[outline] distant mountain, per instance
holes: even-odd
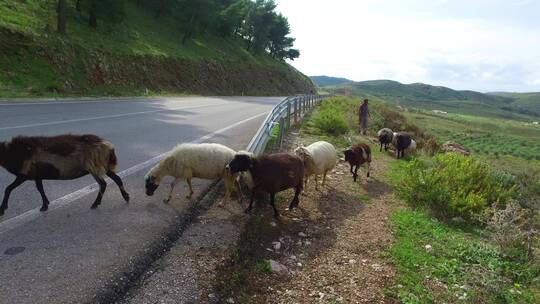
[[[354,81],[344,78],[325,76],[312,76],[310,77],[314,84],[318,86],[332,86],[349,83],[353,82]]]
[[[438,109],[447,111],[482,115],[493,115],[505,117],[525,115],[530,116],[540,116],[540,93],[490,93],[486,94],[467,90],[455,90],[441,86],[434,86],[422,83],[404,84],[390,80],[374,80],[348,83],[323,87],[327,91],[340,94],[346,94],[383,100],[387,102],[413,107],[429,109]]]

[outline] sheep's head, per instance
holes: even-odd
[[[302,146],[297,147],[294,151],[294,153],[302,159],[305,160],[308,155],[309,157],[309,152],[305,147],[301,145]]]
[[[227,165],[226,169],[232,174],[239,173],[237,172],[247,171],[254,167],[253,166],[255,161],[255,158],[253,154],[244,152],[238,152],[234,157],[231,162]]]
[[[354,158],[354,153],[352,149],[348,149],[343,151],[345,157],[345,161],[352,161]]]
[[[152,168],[149,173],[145,176],[145,185],[146,193],[148,196],[152,196],[157,188],[158,188],[161,181],[161,177],[157,174],[156,173],[158,166],[157,166],[153,168]]]

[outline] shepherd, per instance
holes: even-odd
[[[359,109],[359,116],[360,130],[362,135],[366,135],[368,122],[368,117],[371,117],[368,106],[368,99],[364,99],[363,103],[362,104]]]

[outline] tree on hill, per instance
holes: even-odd
[[[290,26],[286,17],[276,12],[276,5],[275,0],[140,0],[129,0],[138,6],[152,11],[156,18],[168,17],[178,20],[182,44],[199,35],[207,34],[216,35],[225,38],[242,39],[246,41],[246,49],[254,54],[267,53],[279,60],[299,58],[299,51],[293,48],[295,39],[290,36]],[[88,23],[90,27],[97,28],[100,23],[114,24],[122,21],[125,13],[124,5],[127,0],[55,0],[57,15],[57,29],[60,34],[65,34],[68,8],[68,4],[74,6],[79,17],[83,15],[88,16]]]
[[[66,27],[67,11],[67,7],[66,0],[58,0],[57,5],[57,29],[58,33],[62,34],[66,34]]]
[[[223,7],[219,15],[219,20],[218,24],[216,28],[220,36],[224,37],[228,37],[239,34],[242,28],[245,19],[249,11],[253,7],[253,2],[249,0],[235,0],[233,1],[223,1]]]
[[[285,59],[289,59],[293,60],[299,57],[299,51],[295,49],[292,49],[295,39],[287,36],[290,34],[290,26],[286,17],[281,14],[276,14],[274,20],[269,31],[269,44],[268,48],[270,53],[274,58],[282,60]]]
[[[88,13],[88,23],[90,27],[96,28],[98,25],[98,20],[101,20],[112,23],[118,23],[122,21],[125,13],[124,8],[124,0],[82,0],[79,4],[81,9]]]
[[[215,0],[199,0],[195,1],[189,0],[178,0],[176,8],[176,14],[181,22],[183,31],[182,44],[185,44],[187,40],[198,34],[205,32],[216,21],[219,10],[219,6]]]

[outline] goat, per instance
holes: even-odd
[[[251,153],[242,151],[237,153],[227,167],[231,173],[249,171],[253,186],[250,202],[245,212],[249,213],[252,209],[255,193],[260,190],[270,194],[270,200],[274,213],[275,218],[280,216],[275,206],[275,194],[291,188],[295,188],[295,194],[293,199],[290,204],[289,209],[293,209],[299,205],[299,196],[303,189],[304,167],[303,161],[298,156],[287,153],[279,153],[257,156]]]
[[[30,137],[21,136],[12,138],[10,142],[0,142],[0,165],[16,177],[15,181],[6,187],[0,210],[0,215],[3,215],[8,206],[9,197],[12,191],[27,180],[34,180],[42,199],[42,206],[40,211],[48,211],[49,201],[43,189],[43,180],[71,180],[90,174],[95,179],[99,186],[99,194],[90,208],[97,208],[100,204],[107,185],[103,175],[110,177],[118,186],[125,201],[129,203],[129,194],[125,191],[122,180],[115,172],[117,164],[117,159],[113,145],[97,136],[89,134],[85,135],[73,135],[69,134],[51,137],[34,136]]]
[[[327,172],[333,170],[337,161],[337,155],[335,147],[330,143],[323,141],[318,141],[306,147],[302,146],[299,147],[294,150],[295,154],[299,156],[304,161],[305,175],[305,186],[307,186],[308,180],[311,175],[315,175],[315,187],[318,191],[318,175],[322,174],[323,176],[322,184],[324,187],[326,178]]]
[[[345,160],[350,164],[350,171],[353,176],[353,180],[355,183],[358,176],[357,172],[360,165],[366,164],[367,168],[367,177],[371,176],[370,175],[371,153],[370,147],[366,144],[360,143],[355,145],[351,148],[344,151]]]
[[[386,152],[388,149],[388,145],[392,143],[393,137],[393,132],[391,129],[387,128],[382,128],[384,129],[379,130],[377,134],[380,145],[380,151],[381,153],[384,145],[384,148]]]
[[[160,184],[163,177],[167,176],[171,176],[175,178],[170,185],[170,190],[168,195],[164,202],[169,204],[175,187],[181,180],[185,179],[189,187],[189,193],[186,198],[191,198],[194,193],[191,182],[191,178],[198,178],[214,180],[222,178],[225,185],[225,191],[224,202],[218,205],[221,205],[229,200],[231,194],[234,190],[235,185],[240,198],[241,196],[240,189],[235,177],[226,170],[226,166],[233,158],[236,152],[233,150],[223,145],[215,143],[209,143],[197,144],[186,143],[178,145],[173,149],[155,166],[149,171],[145,177],[145,186],[147,195],[152,196]]]
[[[405,157],[405,150],[407,150],[411,151],[415,149],[416,149],[416,143],[411,137],[408,133],[402,132],[394,132],[393,134],[393,138],[392,143],[396,150],[396,158],[399,159]]]

